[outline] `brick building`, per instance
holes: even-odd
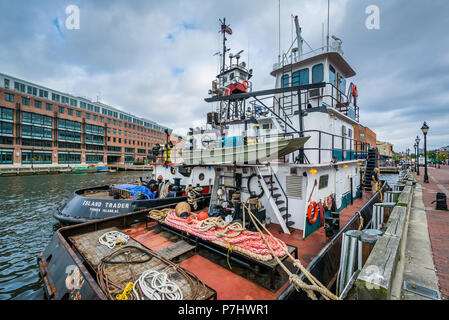
[[[135,116],[99,102],[93,102],[87,99],[67,94],[0,73],[0,166],[26,166],[73,165],[97,163],[101,162],[109,164],[131,164],[135,162],[143,162],[154,145],[166,143],[167,134],[171,134],[172,130],[149,120]]]
[[[367,127],[363,126],[359,124],[355,126],[354,133],[354,138],[356,141],[360,141],[368,146],[372,148],[376,148],[376,133]]]

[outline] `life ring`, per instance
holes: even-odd
[[[315,202],[311,202],[309,205],[307,213],[308,220],[311,225],[315,224],[320,213],[319,207],[317,203]],[[312,215],[312,211],[313,213],[313,218]]]
[[[243,87],[246,89],[250,88],[249,87],[249,82],[246,80],[244,80],[243,83]]]

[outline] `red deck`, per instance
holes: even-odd
[[[288,285],[288,281],[276,292],[272,292],[213,262],[197,254],[180,263],[181,266],[197,275],[202,281],[217,291],[217,298],[221,300],[226,300],[230,299],[239,300],[268,300],[275,299]],[[280,232],[280,225],[271,224],[268,228],[273,235],[283,240],[288,244],[298,248],[298,257],[305,266],[309,264],[320,251],[326,243],[324,227],[318,230],[306,239],[303,239],[302,231],[296,230],[289,235]],[[161,236],[145,229],[145,223],[138,226],[122,230],[126,233],[152,250],[159,250],[173,243]],[[370,198],[372,194],[364,193],[364,197],[355,201],[353,205],[346,208],[340,213],[341,224],[342,228],[349,220]]]

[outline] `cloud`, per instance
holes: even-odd
[[[219,60],[214,54],[221,49],[218,19],[225,17],[233,30],[233,35],[228,37],[232,53],[245,49],[242,56],[254,70],[253,85],[257,91],[274,87],[274,78],[269,75],[278,55],[278,0],[226,1],[174,0],[165,2],[140,0],[126,1],[56,1],[44,0],[33,6],[28,1],[0,2],[0,12],[9,12],[0,19],[0,37],[7,40],[0,52],[0,71],[66,92],[96,100],[97,95],[104,102],[113,106],[171,127],[180,134],[184,134],[188,128],[204,122],[205,114],[216,106],[205,103],[204,99],[218,70]],[[397,151],[410,147],[425,119],[430,126],[429,145],[447,145],[449,114],[446,109],[449,102],[449,35],[442,33],[449,21],[447,14],[449,4],[446,0],[422,1],[331,0],[331,32],[343,40],[344,56],[357,72],[354,82],[358,85],[362,123],[375,131],[380,139],[394,143]],[[281,0],[281,46],[285,51],[292,39],[291,14],[298,15],[305,40],[314,48],[322,47],[322,28],[327,18],[327,1]],[[75,3],[80,6],[81,30],[66,30],[64,22],[66,18],[65,7]],[[365,26],[365,7],[373,4],[380,7],[380,30],[368,30]]]

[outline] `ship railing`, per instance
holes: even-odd
[[[335,163],[345,161],[363,160],[367,158],[368,154],[368,143],[346,136],[339,135],[319,130],[306,130],[299,132],[295,132],[277,133],[259,136],[259,142],[267,142],[282,138],[287,139],[302,137],[311,137],[298,152],[292,153],[292,163],[297,162],[302,164],[307,163],[314,163],[318,164],[331,163]]]
[[[359,121],[359,108],[355,103],[351,105],[351,96],[343,91],[332,83],[327,82],[323,82],[319,88],[309,88],[296,91],[295,86],[282,89],[292,89],[287,96],[283,93],[262,97],[255,97],[249,103],[254,111],[253,117],[261,116],[261,112],[257,112],[257,108],[262,102],[264,107],[280,118],[284,122],[291,122],[290,117],[298,114],[299,110],[305,110],[318,107],[328,107],[333,108],[357,122]],[[310,86],[305,84],[305,87]]]

